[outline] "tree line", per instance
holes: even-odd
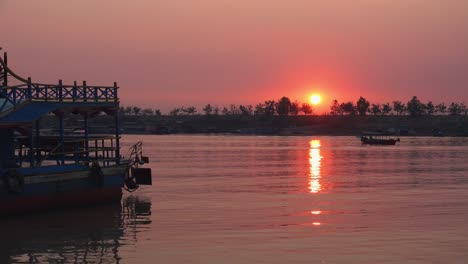
[[[198,115],[201,113],[205,115],[243,115],[247,116],[258,115],[270,116],[279,115],[297,115],[301,114],[306,115],[310,115],[314,113],[314,109],[311,104],[305,103],[301,103],[297,101],[292,102],[288,97],[283,97],[277,101],[273,100],[267,100],[254,106],[252,105],[241,105],[231,104],[227,106],[221,107],[215,105],[207,104],[201,109],[200,113],[195,106],[181,107],[175,107],[168,112],[168,115],[172,116],[189,115]],[[133,105],[131,106],[122,106],[118,109],[121,115],[148,115],[161,116],[162,112],[158,109],[146,108],[141,108]]]
[[[453,102],[447,106],[443,103],[435,104],[431,101],[423,103],[415,96],[405,103],[401,101],[394,101],[381,104],[377,103],[371,103],[362,96],[356,102],[350,101],[340,103],[337,99],[333,100],[330,106],[330,115],[358,115],[362,116],[371,115],[407,115],[411,116],[434,115],[468,115],[468,108],[465,103],[459,103]],[[278,100],[268,100],[254,105],[241,105],[231,104],[227,106],[219,107],[215,105],[207,104],[200,111],[194,106],[189,106],[175,107],[168,112],[169,116],[192,115],[198,115],[203,114],[208,116],[212,115],[259,116],[283,116],[312,115],[315,111],[312,105],[308,103],[295,101],[293,102],[287,97],[283,97]],[[162,112],[158,109],[146,108],[141,108],[137,106],[123,106],[119,108],[120,115],[138,115],[161,116]]]
[[[442,103],[436,105],[431,101],[424,103],[419,100],[415,95],[406,103],[397,100],[390,103],[379,104],[371,103],[362,96],[355,103],[351,101],[340,103],[336,100],[333,100],[330,110],[330,115],[357,115],[364,116],[368,114],[375,115],[408,115],[412,116],[433,115],[447,115],[445,114],[454,115],[468,115],[468,109],[465,103],[459,103],[453,102],[448,106]]]

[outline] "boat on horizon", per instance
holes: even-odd
[[[362,144],[371,145],[394,145],[398,142],[400,142],[400,138],[399,137],[395,138],[388,134],[380,132],[363,132],[360,137],[360,139]]]
[[[118,115],[119,103],[117,82],[112,86],[88,86],[85,80],[82,85],[64,85],[61,80],[56,84],[33,83],[30,78],[23,78],[13,72],[8,65],[7,52],[0,59],[0,216],[8,216],[16,214],[53,209],[92,205],[120,201],[124,189],[131,192],[135,190],[141,185],[151,185],[151,169],[140,167],[150,161],[142,154],[142,142],[138,142],[131,147],[126,156],[121,156],[120,137],[120,127]],[[89,120],[103,114],[115,119],[114,127],[110,127],[108,135],[93,135],[89,133]],[[80,123],[81,129],[71,133],[65,128],[67,116],[79,115],[84,119]],[[41,127],[41,118],[53,114],[57,120],[57,130]],[[52,135],[49,131],[55,131]]]

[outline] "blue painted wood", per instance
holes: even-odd
[[[70,173],[92,172],[91,168],[80,164],[66,164],[68,165],[47,166],[31,168],[18,168],[19,173],[26,178],[30,178],[51,175],[59,175],[63,174],[63,176],[59,182],[42,182],[31,184],[25,184],[23,193],[13,195],[12,197],[46,194],[61,192],[74,191],[89,188],[103,188],[115,186],[122,186],[124,179],[124,167],[121,167],[123,172],[115,174],[103,176],[103,183],[100,187],[92,177],[77,179],[70,179],[66,177]],[[10,196],[12,195],[7,195],[4,189],[0,188],[0,201],[2,196]]]
[[[81,164],[64,164],[66,165],[56,166],[46,166],[34,167],[18,168],[19,172],[23,175],[33,175],[56,173],[64,172],[68,172],[82,170],[86,169],[87,167]]]
[[[67,108],[70,109],[75,107],[84,110],[88,108],[93,108],[97,107],[102,108],[115,108],[116,104],[112,102],[97,102],[99,103],[91,102],[87,103],[59,102],[50,102],[46,103],[42,102],[31,102],[23,105],[19,108],[3,117],[0,118],[0,123],[29,123],[51,112],[53,112],[59,109]]]

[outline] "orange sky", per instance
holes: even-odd
[[[165,109],[180,105],[227,104],[253,104],[268,99],[277,99],[283,96],[305,101],[312,92],[321,92],[324,97],[324,112],[332,99],[356,101],[361,94],[372,101],[386,102],[396,99],[406,101],[416,94],[423,100],[444,101],[463,101],[468,98],[468,15],[468,1],[456,0],[366,0],[344,1],[340,0],[314,1],[305,0],[277,1],[255,0],[244,1],[210,0],[166,0],[154,1],[92,0],[70,1],[53,0],[29,1],[0,0],[1,47],[8,51],[11,65],[19,74],[32,77],[35,81],[56,82],[60,78],[67,82],[86,79],[88,83],[111,84],[116,80],[121,87],[122,104],[137,104]]]

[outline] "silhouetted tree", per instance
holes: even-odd
[[[382,112],[380,104],[372,104],[370,108],[370,112],[374,115],[377,115],[381,113]]]
[[[257,115],[264,115],[265,113],[265,104],[260,103],[255,106],[254,114]]]
[[[289,114],[291,105],[290,99],[286,97],[282,97],[278,102],[277,107],[277,113],[281,116],[286,116]]]
[[[465,115],[468,115],[468,109],[466,105],[464,104],[466,103],[461,103],[460,106],[460,112]]]
[[[416,96],[412,96],[414,97],[409,101],[408,100],[407,107],[408,111],[411,116],[419,116],[423,114],[424,112],[424,107],[425,107]]]
[[[223,107],[222,111],[220,112],[224,115],[228,115],[229,113],[229,109],[227,107]]]
[[[402,115],[406,110],[406,108],[404,104],[400,101],[393,101],[393,109],[397,114],[398,115]]]
[[[448,107],[448,111],[450,114],[451,115],[460,115],[462,111],[461,110],[460,105],[457,103],[452,102],[450,106]]]
[[[174,116],[178,116],[182,111],[182,109],[180,108],[175,108],[171,110],[170,109],[169,115]]]
[[[215,106],[214,111],[214,115],[219,115],[219,113],[220,111],[218,106]]]
[[[118,111],[119,115],[122,115],[120,116],[125,115],[125,108],[122,106],[120,106]]]
[[[432,102],[433,101],[429,101],[425,106],[425,111],[427,115],[433,115],[435,111],[435,107]]]
[[[247,106],[240,105],[239,107],[239,111],[240,110],[242,115],[247,116],[252,115],[253,111],[253,109],[251,105],[247,105]]]
[[[342,108],[341,108],[339,103],[338,100],[334,99],[332,102],[332,104],[330,108],[331,111],[330,112],[331,115],[335,115],[342,114]]]
[[[369,108],[370,104],[366,99],[361,96],[358,100],[356,104],[356,108],[359,113],[359,115],[364,116],[365,116]]]
[[[310,115],[312,114],[314,110],[312,106],[313,105],[311,105],[307,103],[302,103],[301,105],[301,109],[300,109],[304,114],[305,115]]]
[[[447,108],[445,104],[443,103],[441,103],[435,106],[435,111],[436,113],[445,114],[447,110]]]
[[[186,108],[182,107],[184,108],[182,108],[183,112],[187,113],[189,115],[193,115],[197,113],[196,107],[192,106],[190,106]]]
[[[136,106],[134,106],[133,105],[132,110],[135,115],[139,115],[140,111],[141,113],[141,108]]]
[[[149,108],[145,108],[144,110],[143,108],[142,114],[145,115],[153,115],[154,111],[153,113],[153,109]]]
[[[342,103],[340,106],[341,109],[342,107],[342,112],[345,113],[349,115],[355,115],[356,113],[356,108],[353,103],[354,102],[348,101],[350,102]]]
[[[232,104],[230,104],[229,109],[229,114],[232,115],[240,115],[241,113],[241,112],[237,106],[238,105]]]
[[[211,114],[213,111],[213,109],[211,105],[209,104],[208,104],[202,109],[205,113],[205,115],[211,115]]]
[[[162,114],[160,110],[159,109],[155,109],[154,112],[155,115],[157,116],[161,116]]]
[[[391,108],[390,103],[386,103],[382,105],[382,115],[386,115],[390,113],[392,110],[392,106]]]
[[[271,100],[267,100],[266,102],[265,100],[265,115],[269,116],[273,116],[275,112],[275,101]]]
[[[254,112],[253,106],[249,104],[249,105],[246,106],[246,107],[248,111],[249,115],[253,115],[253,110]]]
[[[299,102],[295,101],[291,103],[290,111],[291,115],[297,116],[300,110],[300,106]]]

